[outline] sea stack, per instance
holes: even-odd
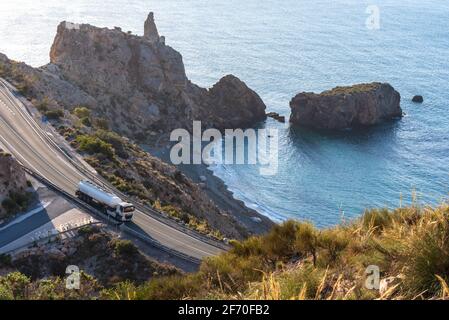
[[[144,25],[144,38],[150,41],[151,42],[159,42],[160,38],[154,19],[154,13],[150,12]]]
[[[317,129],[332,130],[340,130],[349,128],[375,125],[383,121],[402,117],[402,110],[400,106],[400,95],[390,84],[374,82],[376,83],[360,84],[343,87],[337,87],[331,90],[325,91],[319,94],[311,93],[300,93],[291,100],[290,105],[292,111],[290,121],[293,125]]]

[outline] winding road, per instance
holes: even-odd
[[[0,145],[4,145],[24,166],[37,173],[69,194],[74,195],[79,181],[89,178],[86,174],[68,158],[29,113],[24,104],[18,99],[17,94],[4,80],[0,78]],[[199,237],[194,236],[159,219],[154,218],[141,210],[136,210],[133,221],[128,227],[143,235],[151,238],[162,246],[196,259],[201,259],[221,253],[223,250],[209,241],[204,241]]]

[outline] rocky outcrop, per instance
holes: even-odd
[[[144,29],[144,38],[148,39],[151,42],[159,42],[160,38],[154,19],[154,13],[150,12],[146,21],[145,20]]]
[[[278,122],[285,123],[285,116],[281,116],[279,113],[275,112],[270,112],[266,114],[268,118],[269,117],[272,118],[278,121]]]
[[[56,74],[59,79],[64,79],[84,92],[86,96],[95,98],[94,112],[106,119],[110,119],[110,127],[123,134],[133,138],[165,133],[177,128],[191,129],[193,119],[202,121],[204,127],[231,128],[251,125],[258,121],[265,119],[265,105],[258,95],[234,76],[226,76],[209,90],[197,86],[189,81],[186,74],[181,54],[166,44],[164,38],[159,36],[154,20],[154,16],[150,13],[145,24],[143,37],[122,32],[119,28],[112,29],[100,28],[85,24],[75,26],[66,22],[60,24],[50,53],[51,63],[42,70]],[[62,105],[67,105],[66,101],[62,101]]]
[[[95,99],[83,91],[77,86],[65,80],[62,75],[58,67],[54,65],[50,65],[45,68],[34,68],[24,63],[12,61],[6,56],[0,53],[0,75],[12,83],[24,94],[28,97],[41,102],[45,100],[49,108],[58,108],[62,107],[69,109],[81,105],[88,106],[94,108],[98,105]]]
[[[1,205],[3,201],[7,198],[9,198],[11,194],[18,193],[24,193],[27,187],[27,182],[24,171],[20,167],[14,158],[9,154],[5,152],[0,149],[0,221],[6,213],[5,208]]]
[[[423,96],[419,95],[415,95],[412,99],[413,102],[418,103],[423,103],[424,101]]]
[[[362,84],[346,87],[337,87],[331,90],[322,92],[321,94],[309,93],[300,93],[291,100],[290,104],[292,111],[290,122],[294,125],[319,129],[336,130],[362,126],[368,126],[377,124],[385,120],[402,117],[402,110],[400,106],[400,95],[391,85],[384,83],[371,83],[369,84]]]
[[[211,116],[210,120],[216,128],[224,129],[227,128],[238,128],[249,127],[255,123],[266,119],[265,111],[266,107],[264,103],[257,93],[252,90],[244,83],[236,77],[232,75],[228,75],[224,77],[208,91],[210,99],[211,112]]]

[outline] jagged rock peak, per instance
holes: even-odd
[[[148,39],[151,42],[159,42],[160,38],[154,19],[154,13],[150,12],[144,25],[144,38]]]

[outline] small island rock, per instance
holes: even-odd
[[[386,120],[402,117],[403,113],[400,104],[400,94],[390,85],[386,83],[376,83],[361,84],[345,87],[337,87],[331,90],[325,91],[319,94],[311,93],[300,93],[293,98],[290,103],[292,111],[290,122],[294,125],[318,129],[333,130],[338,130],[356,127],[374,125]]]
[[[418,103],[423,103],[424,100],[422,96],[420,95],[415,95],[412,100],[413,102]]]

